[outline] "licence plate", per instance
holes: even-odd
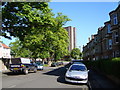
[[[14,70],[19,70],[19,68],[14,68]]]

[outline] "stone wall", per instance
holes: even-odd
[[[0,59],[0,72],[7,70],[7,67],[3,61],[1,57]]]

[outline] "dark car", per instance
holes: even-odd
[[[63,65],[63,62],[58,62],[57,61],[58,65]]]
[[[54,61],[51,65],[51,67],[57,67],[59,65],[55,62]]]
[[[72,64],[84,64],[80,61],[82,60],[73,60],[69,63]]]
[[[11,60],[12,64],[10,64],[9,68],[12,72],[16,73],[19,72],[23,72],[24,74],[28,74],[29,71],[32,71],[36,73],[37,71],[37,65],[29,59],[25,58],[12,58]]]
[[[51,65],[51,67],[56,67],[64,64],[62,63],[64,62],[53,62]]]

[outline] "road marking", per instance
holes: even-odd
[[[12,88],[16,86],[17,85],[13,85],[8,88]]]

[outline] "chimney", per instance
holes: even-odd
[[[90,36],[88,39],[89,43],[90,41]]]
[[[99,27],[98,30],[102,30],[103,27]]]
[[[91,39],[94,39],[94,35],[91,35]]]

